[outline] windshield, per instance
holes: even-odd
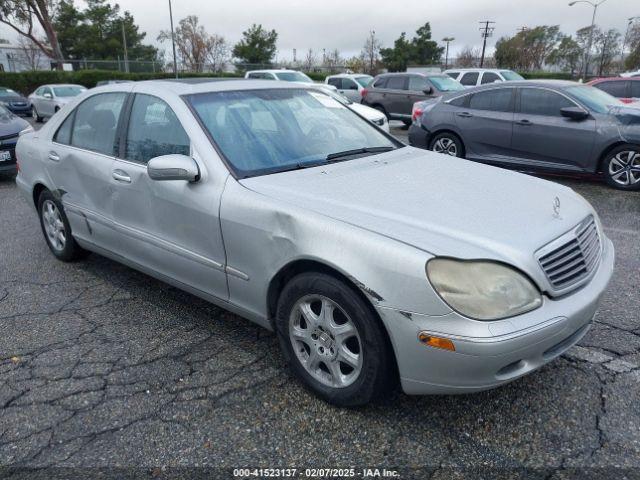
[[[18,95],[14,90],[8,89],[0,89],[0,97],[19,97],[19,93]]]
[[[440,91],[445,92],[464,90],[464,86],[457,81],[448,76],[434,76],[432,77],[427,77],[430,82]]]
[[[373,79],[373,77],[368,75],[366,76],[355,77],[355,79],[362,87],[366,87],[370,84]]]
[[[54,87],[53,90],[56,97],[72,97],[76,96],[87,90],[83,87],[77,86],[65,86],[63,87]]]
[[[591,110],[597,113],[607,113],[610,107],[624,105],[621,101],[607,93],[594,87],[585,85],[567,87],[565,91],[572,95]]]
[[[303,73],[299,72],[277,72],[275,74],[278,79],[284,81],[292,82],[296,82],[313,83],[313,80]]]
[[[304,89],[269,89],[244,91],[218,92],[189,95],[187,99],[199,119],[238,177],[242,178],[320,165],[397,148],[401,145],[388,137],[342,104],[320,91]]]
[[[515,81],[524,80],[524,77],[512,71],[508,70],[502,70],[504,71],[500,71],[500,73],[506,81]]]

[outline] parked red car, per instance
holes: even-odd
[[[609,78],[601,78],[590,81],[588,84],[606,92],[626,103],[631,103],[640,100],[640,77],[623,78],[621,77],[611,77]]]

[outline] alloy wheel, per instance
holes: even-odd
[[[640,182],[640,152],[631,150],[623,150],[615,155],[609,162],[609,174],[612,180],[620,185],[627,186],[634,185]]]
[[[304,368],[314,379],[327,386],[335,388],[344,388],[354,383],[361,373],[363,361],[362,343],[355,325],[345,311],[335,301],[320,295],[307,295],[296,302],[291,311],[289,322],[289,337],[295,353],[298,359]]]
[[[55,203],[50,200],[45,200],[42,206],[42,217],[44,229],[50,244],[56,251],[60,251],[64,250],[66,243],[66,229],[59,210]]]
[[[446,154],[452,156],[457,156],[457,147],[455,141],[450,138],[442,137],[435,141],[433,145],[432,150],[438,153]]]

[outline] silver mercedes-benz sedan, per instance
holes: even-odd
[[[585,335],[612,273],[615,251],[591,205],[569,188],[525,175],[405,146],[325,93],[282,82],[242,80],[217,82],[157,81],[114,85],[90,90],[67,105],[40,130],[21,136],[17,148],[19,171],[16,182],[38,213],[45,239],[53,255],[66,262],[80,258],[90,251],[115,259],[230,310],[276,332],[284,353],[297,377],[322,398],[339,405],[360,405],[388,391],[398,379],[408,394],[466,393],[495,387],[530,372],[563,353]]]

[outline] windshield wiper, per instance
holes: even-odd
[[[366,147],[338,152],[327,155],[325,160],[328,163],[347,157],[360,154],[373,153],[378,153],[390,151],[395,149],[397,147],[388,146],[383,147]]]

